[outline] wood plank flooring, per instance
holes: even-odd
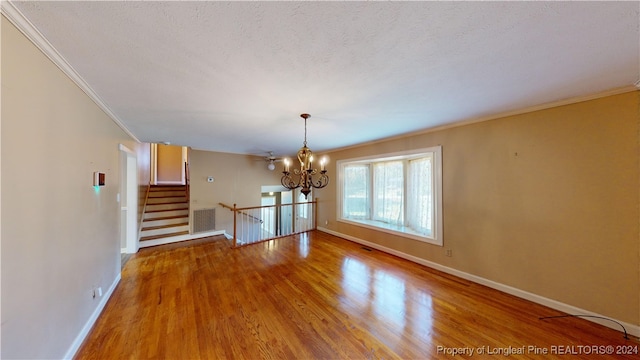
[[[452,351],[467,351],[463,358],[502,358],[506,352],[517,353],[509,358],[539,359],[606,358],[587,346],[613,346],[615,350],[638,350],[638,339],[625,340],[622,333],[579,318],[539,320],[539,317],[561,315],[559,312],[423,266],[320,232],[316,231],[236,249],[223,236],[144,249],[130,258],[123,270],[121,282],[77,355],[76,359],[423,359],[452,358]],[[637,359],[638,355],[614,355],[608,357],[618,359]]]

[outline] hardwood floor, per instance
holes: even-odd
[[[128,261],[123,271],[121,282],[77,355],[77,359],[362,359],[418,359],[451,358],[454,351],[466,351],[467,358],[503,357],[506,352],[515,353],[511,358],[558,359],[589,357],[608,351],[605,346],[611,345],[615,350],[638,350],[639,342],[635,338],[625,340],[622,333],[579,318],[539,320],[540,317],[562,315],[557,311],[497,291],[375,250],[369,251],[358,244],[317,231],[236,249],[223,236],[143,249]],[[638,355],[614,355],[609,358],[636,359]]]

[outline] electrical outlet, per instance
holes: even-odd
[[[452,250],[450,249],[446,249],[445,251],[445,255],[448,257],[452,257]]]
[[[103,293],[102,292],[102,287],[98,287],[98,296],[101,297],[102,297]]]

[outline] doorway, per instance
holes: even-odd
[[[263,219],[262,230],[265,237],[279,236],[285,234],[290,234],[294,232],[299,222],[297,219],[301,210],[295,208],[294,201],[294,195],[298,200],[300,192],[287,189],[279,185],[270,186],[266,185],[262,187],[261,206],[275,206],[262,209],[261,219]],[[294,222],[294,216],[296,219]]]
[[[187,173],[186,164],[188,164],[189,147],[151,143],[151,185],[185,185],[187,181]]]
[[[137,159],[136,154],[125,146],[120,143],[119,148],[121,153],[120,160],[121,176],[119,197],[121,209],[121,224],[120,228],[121,238],[121,252],[124,254],[132,254],[137,252],[139,248],[138,239],[138,195],[137,172]]]

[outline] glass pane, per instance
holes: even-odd
[[[432,157],[427,157],[409,161],[408,196],[408,210],[407,214],[408,226],[418,233],[431,236],[433,232],[433,223],[434,219],[433,214],[434,205],[433,186],[433,169]]]
[[[374,196],[373,207],[374,220],[380,221],[396,225],[403,225],[404,219],[403,203],[404,191],[403,161],[389,161],[389,162],[374,163]]]
[[[358,164],[360,165],[349,165],[344,167],[343,206],[343,217],[353,219],[364,219],[368,218],[369,198],[369,166],[365,164],[364,165]]]

